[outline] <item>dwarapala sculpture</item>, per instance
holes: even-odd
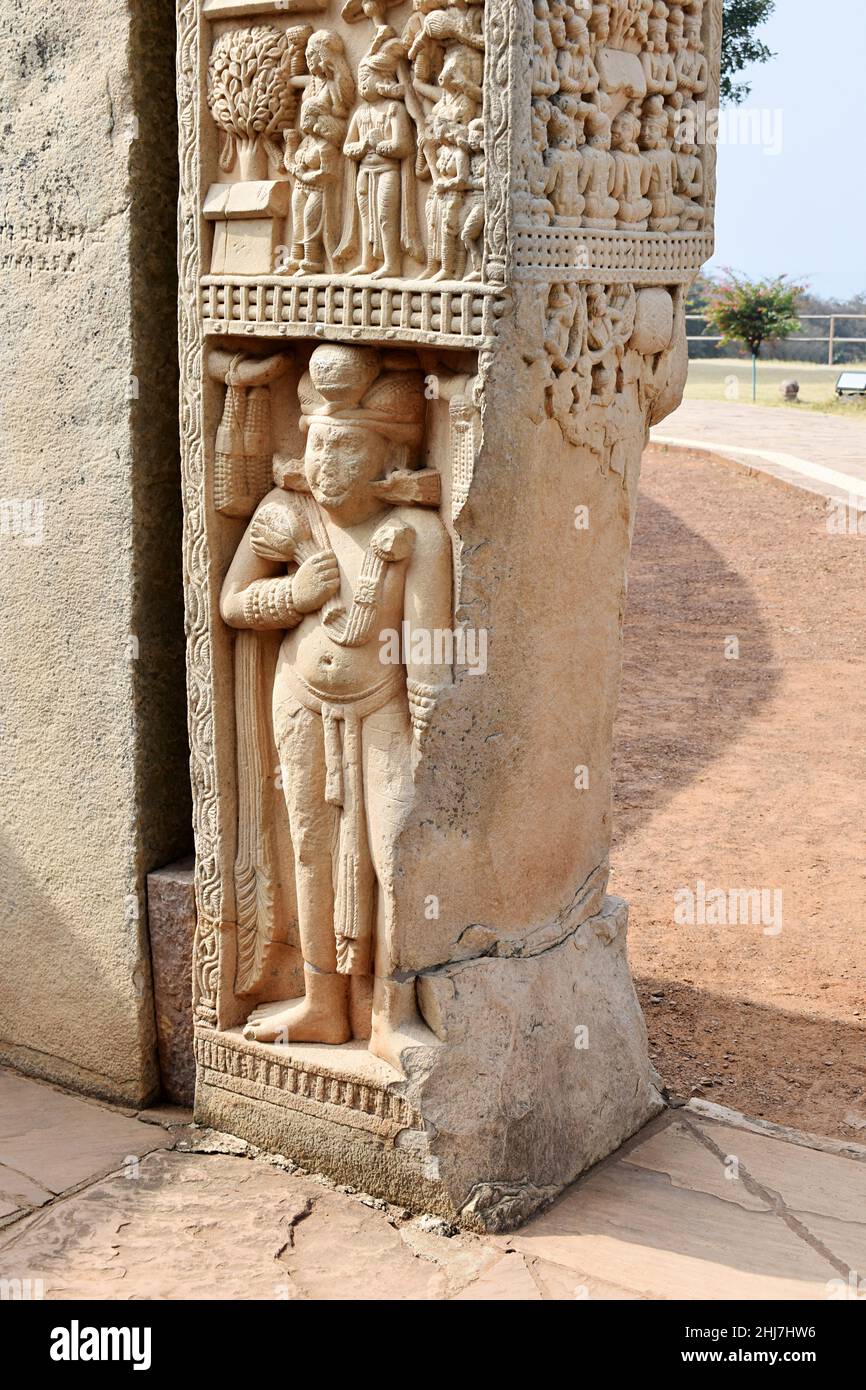
[[[284,632],[273,687],[271,708],[294,856],[297,916],[305,976],[304,998],[253,1011],[243,1035],[258,1041],[344,1043],[353,1035],[352,1018],[366,1020],[372,976],[372,1052],[399,1065],[400,1034],[422,1026],[414,1005],[414,984],[396,981],[389,937],[390,849],[411,796],[412,745],[422,739],[436,696],[449,679],[450,671],[408,656],[405,664],[382,664],[382,633],[403,630],[403,621],[427,631],[451,627],[451,544],[437,512],[408,504],[421,493],[415,470],[422,445],[426,402],[423,377],[407,355],[386,359],[375,349],[334,344],[315,349],[298,392],[306,444],[303,461],[281,471],[282,485],[270,491],[256,510],[226,577],[220,606],[225,622],[237,629]]]

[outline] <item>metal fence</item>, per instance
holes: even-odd
[[[783,341],[787,345],[804,344],[825,344],[827,348],[827,361],[831,367],[836,365],[835,356],[837,350],[841,345],[854,344],[866,347],[866,338],[838,332],[837,324],[845,323],[866,322],[866,314],[799,314],[801,323],[822,322],[829,324],[828,334],[821,336],[792,335]],[[687,342],[713,343],[722,341],[721,335],[697,334],[688,334]],[[685,314],[686,322],[700,322],[706,324],[708,320],[704,314]],[[861,356],[866,357],[866,350]]]

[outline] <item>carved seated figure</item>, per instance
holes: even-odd
[[[675,192],[678,175],[677,159],[669,144],[669,124],[663,96],[659,93],[645,105],[641,137],[641,147],[645,153],[644,161],[649,171],[647,191],[651,204],[649,230],[669,232],[678,230],[680,225],[681,203]]]
[[[556,60],[556,50],[551,29],[551,14],[547,0],[537,0],[534,7],[533,38],[533,51],[531,75],[532,93],[533,97],[548,97],[557,92],[559,85],[559,77]]]
[[[701,27],[701,16],[694,14],[685,16],[683,36],[675,64],[678,89],[685,99],[694,99],[700,96],[706,91],[708,78],[708,64],[702,50]]]
[[[611,140],[611,124],[609,119],[601,110],[592,110],[587,116],[585,126],[587,140],[580,153],[581,163],[581,191],[584,197],[583,225],[588,228],[607,230],[615,229],[618,206],[617,200],[611,196],[615,180],[615,162],[610,150]]]
[[[401,632],[404,620],[429,633],[451,627],[451,543],[436,511],[391,502],[435,499],[417,484],[438,475],[412,473],[422,442],[425,404],[423,375],[372,348],[327,344],[316,347],[298,390],[305,457],[258,506],[228,572],[221,596],[221,616],[234,629],[284,630],[270,702],[294,858],[298,927],[305,968],[305,996],[253,1010],[244,1031],[246,1038],[266,1042],[346,1043],[369,1001],[372,975],[372,1052],[398,1067],[403,1046],[433,1039],[417,1012],[414,981],[398,976],[390,897],[394,843],[410,802],[414,743],[421,738],[450,670],[432,663],[429,642],[420,662],[403,653],[404,664],[382,664],[383,633]]]
[[[572,119],[558,107],[554,105],[548,130],[550,146],[546,160],[551,176],[549,194],[557,224],[579,228],[585,203],[581,188],[583,176],[583,164],[578,142],[583,142],[583,122],[590,107],[580,108]]]
[[[652,204],[646,196],[651,178],[651,169],[642,156],[637,142],[641,127],[640,120],[631,109],[626,109],[614,121],[611,130],[615,175],[612,192],[618,203],[617,226],[630,231],[642,231],[647,229],[649,216],[652,210]]]
[[[647,47],[641,56],[647,83],[647,93],[651,95],[660,94],[669,96],[677,90],[677,77],[674,58],[669,49],[667,39],[668,6],[661,0],[655,0],[653,11],[648,24],[648,38]]]
[[[678,140],[676,154],[677,168],[676,191],[680,205],[680,229],[686,231],[697,231],[702,229],[705,221],[703,164],[696,144],[688,138]]]
[[[586,19],[583,14],[568,9],[564,18],[565,42],[557,49],[556,60],[559,77],[559,91],[589,101],[598,90],[599,78],[592,57],[591,37]]]

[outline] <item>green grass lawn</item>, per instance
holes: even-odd
[[[834,387],[839,374],[844,369],[858,369],[852,364],[846,364],[845,368],[823,365],[760,360],[758,368],[757,400],[760,405],[771,405],[790,410],[810,409],[842,416],[860,416],[866,414],[866,398],[839,400],[835,395]],[[752,362],[738,359],[691,360],[685,398],[718,401],[731,400],[747,404],[752,400]],[[800,385],[800,404],[785,402],[780,393],[781,383],[788,380],[797,380]],[[866,369],[866,362],[859,368]]]

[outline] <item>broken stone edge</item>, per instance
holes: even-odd
[[[406,1078],[372,1073],[363,1053],[335,1068],[330,1047],[260,1048],[245,1041],[239,1030],[196,1030],[198,1072],[195,1113],[197,1124],[233,1134],[264,1151],[283,1155],[303,1168],[415,1211],[427,1211],[477,1233],[499,1233],[514,1229],[553,1200],[579,1175],[624,1142],[666,1107],[645,1049],[645,1024],[628,970],[626,951],[627,907],[620,899],[606,898],[601,911],[547,951],[529,958],[482,957],[435,968],[423,979],[436,1010],[443,1047],[416,1047],[403,1054]],[[481,1008],[465,1010],[467,990],[483,998],[500,995],[505,982],[517,1013],[507,1026],[515,1041],[511,1046]],[[588,1029],[589,1045],[581,1048],[562,1028],[563,999],[570,1000],[567,1016]],[[485,1113],[485,1094],[499,1119]]]

